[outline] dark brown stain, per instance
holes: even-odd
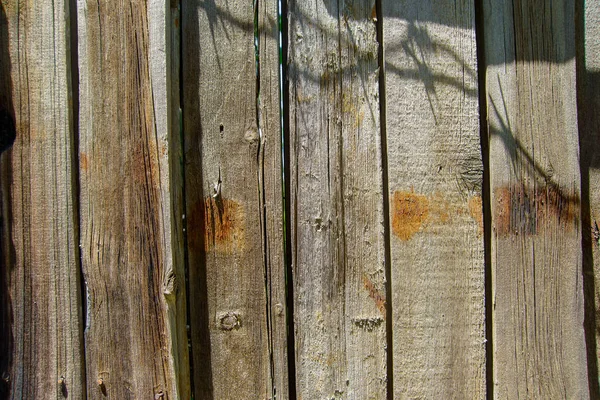
[[[245,223],[245,214],[242,205],[232,200],[221,198],[220,196],[216,198],[208,197],[198,201],[193,207],[188,220],[188,235],[191,248],[195,251],[203,251],[216,250],[222,252],[230,252],[235,249],[238,250],[243,250],[244,245]]]
[[[550,224],[559,226],[572,232],[578,226],[580,218],[580,199],[576,193],[565,193],[553,185],[547,185],[533,189],[527,188],[522,184],[497,188],[494,192],[494,225],[497,234],[502,235],[516,234],[535,235],[544,231],[545,226]]]
[[[402,240],[407,241],[413,236],[413,234],[419,231],[429,215],[429,202],[426,196],[412,192],[400,191],[395,191],[393,197],[393,210],[392,227],[394,234]]]
[[[365,287],[369,293],[369,298],[373,299],[384,320],[386,317],[386,299],[385,295],[380,292],[375,286],[371,280],[365,275],[363,275],[363,282]]]

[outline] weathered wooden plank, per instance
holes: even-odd
[[[177,150],[179,132],[174,121],[177,82],[170,82],[172,76],[170,23],[172,16],[168,1],[120,1],[78,1],[80,89],[80,150],[82,258],[87,300],[86,330],[85,334],[88,396],[92,398],[154,398],[161,395],[166,398],[189,398],[187,355],[188,351],[185,334],[185,298],[182,235],[180,154]]]
[[[288,320],[286,280],[286,263],[284,251],[285,239],[283,210],[282,153],[282,146],[280,78],[280,70],[278,4],[277,0],[257,0],[259,84],[258,120],[261,137],[261,148],[259,156],[259,190],[262,190],[261,199],[261,207],[263,226],[264,263],[266,270],[268,313],[268,330],[272,369],[273,398],[280,400],[290,398],[289,390],[287,324]]]
[[[0,6],[0,129],[4,148],[5,135],[16,127],[16,140],[13,147],[2,156],[2,250],[0,299],[2,307],[0,349],[0,397],[18,399],[85,397],[81,302],[80,293],[76,195],[73,164],[75,147],[72,112],[69,19],[69,2],[64,0],[25,2],[6,0]]]
[[[477,67],[473,1],[429,1],[404,0],[383,2],[383,40],[385,59],[385,104],[390,214],[393,365],[393,382],[394,398],[484,398],[486,393],[485,377],[484,274],[482,199],[482,166],[478,110]]]
[[[294,295],[294,316],[297,394],[298,399],[337,398],[385,399],[387,395],[386,350],[386,307],[381,140],[380,129],[378,86],[378,44],[376,36],[375,1],[343,1],[289,1],[289,117],[290,209]]]
[[[283,251],[279,107],[275,1],[253,4],[246,0],[209,2],[187,1],[183,3],[183,43],[184,130],[188,253],[189,257],[190,305],[195,394],[197,398],[272,398],[276,391],[284,398],[287,391],[285,369],[285,303]],[[260,26],[258,61],[255,52],[255,10]]]
[[[513,2],[497,1],[484,2],[484,13],[487,107],[490,148],[490,164],[492,223],[493,349],[494,393],[496,398],[589,398],[583,323],[583,306],[580,216],[580,181],[575,80],[574,2],[570,0],[556,0],[545,2],[522,0]]]
[[[582,228],[584,286],[585,296],[585,318],[590,398],[600,398],[600,392],[598,370],[600,335],[598,328],[600,321],[600,231],[599,225],[600,219],[600,116],[598,112],[600,101],[600,2],[582,2],[580,6],[577,26],[579,35],[576,35],[578,57],[576,61],[577,67],[577,96],[579,133],[580,143]]]

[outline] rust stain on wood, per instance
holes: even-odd
[[[374,300],[375,303],[381,314],[384,319],[386,318],[386,296],[379,291],[375,286],[371,280],[365,275],[363,275],[363,282],[365,287],[369,293],[369,297]]]
[[[533,189],[520,185],[513,185],[497,188],[494,192],[494,209],[495,229],[497,234],[502,235],[516,234],[535,235],[543,231],[547,225],[551,224],[570,231],[575,230],[579,223],[580,199],[575,193],[566,193],[553,185],[547,185]]]
[[[89,167],[89,162],[87,154],[85,152],[81,152],[80,155],[79,159],[80,169],[84,171],[85,172],[87,172]]]
[[[394,234],[402,240],[406,241],[410,239],[414,234],[420,230],[423,224],[429,216],[429,202],[426,196],[412,192],[400,191],[395,191],[393,198],[393,214],[392,227]]]
[[[483,224],[483,208],[482,200],[481,196],[476,195],[469,198],[468,202],[468,206],[469,212],[471,216],[477,223],[479,228],[478,232],[480,236],[483,232],[484,227]]]
[[[225,253],[237,250],[243,250],[245,241],[245,213],[242,205],[230,199],[208,197],[196,203],[191,212],[188,224],[189,230],[189,238],[191,248],[197,251],[205,251],[214,250]]]

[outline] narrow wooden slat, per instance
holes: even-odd
[[[180,189],[181,173],[176,172],[181,163],[177,151],[178,131],[174,132],[173,93],[170,66],[171,48],[169,3],[157,0],[123,1],[78,1],[80,89],[80,149],[82,257],[87,301],[86,329],[85,333],[88,398],[159,398],[190,398],[187,378],[187,344],[185,339],[185,289],[183,265]]]
[[[390,227],[394,398],[447,398],[480,399],[485,397],[484,265],[482,199],[482,168],[479,125],[476,50],[473,1],[431,1],[403,0],[383,2],[383,40],[385,60],[385,103],[390,213]]]
[[[244,0],[207,2],[183,1],[183,66],[185,169],[190,295],[191,331],[196,398],[209,399],[242,398],[273,398],[275,391],[285,398],[286,389],[285,334],[285,303],[283,251],[279,107],[275,13],[277,2],[258,2],[256,11],[252,2]],[[255,14],[259,25],[259,80],[255,48]],[[256,106],[260,90],[260,110]]]
[[[2,309],[0,347],[0,397],[15,399],[58,398],[85,398],[78,241],[73,163],[74,147],[71,88],[69,18],[69,3],[63,0],[26,2],[9,0],[0,4],[0,130],[3,143],[12,129],[13,119],[17,137],[13,148],[2,155],[2,260],[0,270],[0,300]]]
[[[290,210],[294,289],[294,319],[298,399],[348,398],[365,399],[386,399],[386,307],[381,143],[378,89],[378,53],[374,1],[311,1],[289,1],[289,76]]]
[[[580,181],[575,80],[574,0],[537,1],[521,0],[512,2],[498,1],[484,1],[484,13],[487,107],[490,138],[490,163],[492,226],[492,280],[494,300],[493,325],[494,394],[496,398],[571,398],[584,399],[589,397],[583,322],[583,306],[580,213]]]
[[[281,112],[279,46],[278,0],[258,0],[258,34],[259,90],[260,96],[259,105],[259,128],[261,132],[261,151],[259,162],[260,183],[259,188],[262,192],[263,232],[263,240],[267,285],[267,292],[270,350],[272,365],[273,394],[277,400],[289,399],[289,393],[287,333],[286,272],[284,253],[284,229],[283,206]]]
[[[590,398],[600,398],[598,367],[600,352],[600,332],[597,327],[600,326],[600,175],[600,115],[598,111],[600,104],[600,2],[579,2],[581,14],[578,18],[579,35],[576,35],[577,49],[581,51],[576,61],[578,78],[577,95],[578,116],[580,147],[582,214],[583,270],[584,274],[586,342],[588,363],[588,374],[590,393]]]

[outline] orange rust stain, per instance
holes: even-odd
[[[472,196],[468,201],[468,206],[469,212],[471,216],[477,223],[479,228],[478,230],[479,234],[483,234],[483,209],[482,200],[481,196]]]
[[[87,154],[85,152],[81,152],[79,158],[80,169],[84,171],[85,172],[87,172],[89,167],[89,163]]]
[[[424,222],[428,219],[429,213],[429,202],[426,196],[411,192],[399,191],[395,191],[393,198],[393,212],[392,227],[394,234],[402,240],[406,241],[411,238],[414,234],[420,230]]]
[[[188,237],[192,251],[197,251],[199,252],[213,250],[220,252],[228,253],[234,250],[243,250],[245,240],[245,215],[243,206],[232,200],[221,198],[208,197],[197,202],[192,209],[188,221]]]
[[[375,303],[381,314],[384,319],[386,318],[386,299],[385,295],[381,294],[379,290],[375,286],[371,280],[365,275],[363,275],[363,282],[365,287],[369,293],[369,297],[374,300]]]
[[[575,230],[579,222],[580,200],[578,194],[564,191],[553,185],[542,186],[534,189],[528,188],[523,185],[513,185],[497,188],[494,192],[494,225],[497,234],[506,236],[510,234],[535,235],[544,231],[546,227],[550,225],[557,226],[565,230]]]

